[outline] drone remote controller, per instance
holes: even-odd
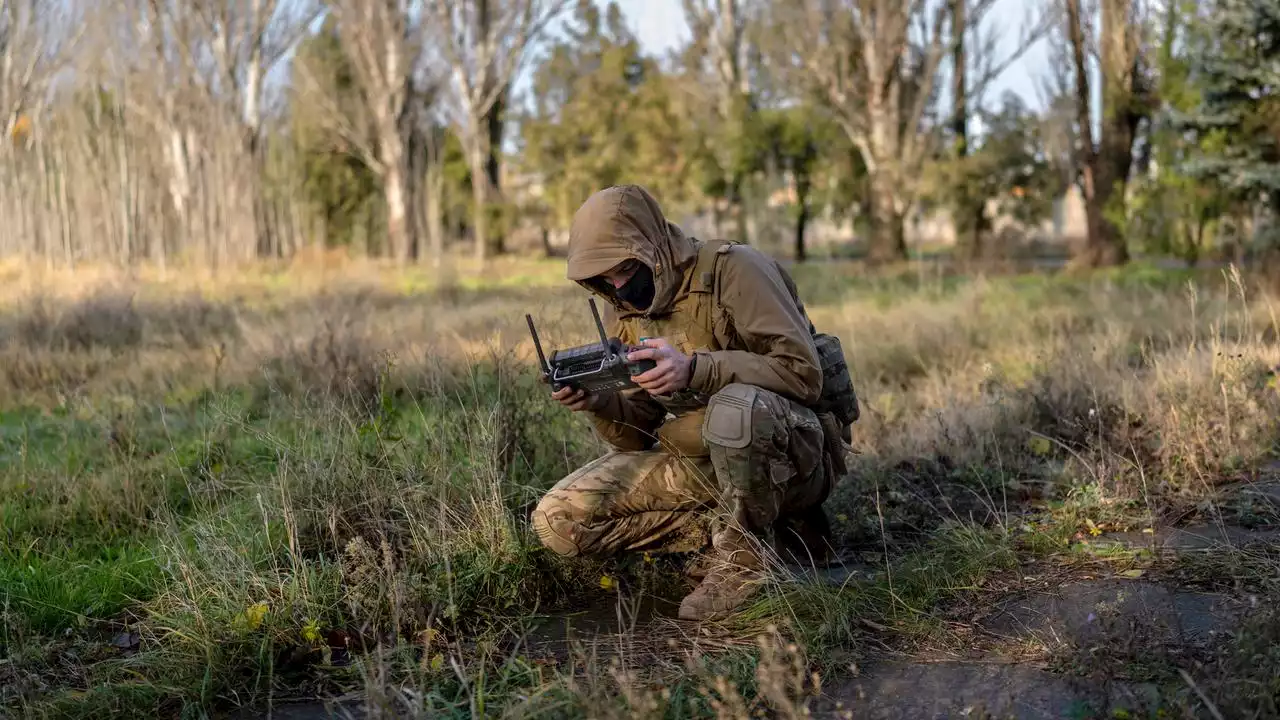
[[[624,344],[619,338],[607,338],[594,298],[590,298],[589,303],[599,336],[599,342],[553,351],[549,360],[544,353],[531,315],[525,315],[538,357],[541,371],[555,391],[567,387],[586,391],[590,394],[613,392],[637,386],[631,378],[655,367],[657,362],[648,359],[632,362],[627,361],[627,353],[641,348]]]

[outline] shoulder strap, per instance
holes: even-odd
[[[690,284],[690,292],[697,293],[714,293],[716,265],[720,257],[731,251],[732,247],[742,242],[734,240],[717,240],[704,241],[699,249]]]
[[[733,246],[744,244],[739,240],[711,240],[705,242],[700,246],[690,285],[690,292],[709,294],[712,307],[718,312],[720,297],[715,286],[717,264],[719,259],[731,251]],[[807,313],[795,283],[789,272],[779,263],[774,261],[773,266],[781,276],[788,291],[801,313],[807,317]],[[810,320],[809,329],[811,334],[816,334],[816,329]]]

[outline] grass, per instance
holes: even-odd
[[[1141,267],[1090,276],[967,277],[919,267],[871,275],[852,263],[803,266],[795,273],[815,324],[842,337],[864,405],[851,473],[828,503],[840,544],[868,570],[839,585],[804,576],[779,584],[738,617],[707,635],[690,637],[673,622],[602,657],[585,646],[547,660],[527,633],[530,618],[610,604],[622,587],[682,588],[676,562],[566,562],[538,548],[527,525],[528,511],[550,484],[604,450],[583,419],[554,407],[537,381],[522,314],[533,312],[545,343],[557,346],[590,338],[590,314],[555,262],[512,261],[495,274],[348,267],[247,272],[232,279],[82,273],[75,278],[21,274],[0,295],[0,610],[0,712],[36,717],[194,716],[359,691],[368,711],[428,716],[742,717],[760,708],[795,718],[850,667],[885,651],[956,654],[972,636],[955,617],[1018,586],[1029,564],[1050,563],[1064,571],[1096,561],[1086,542],[1097,533],[1240,519],[1225,492],[1280,458],[1278,296],[1236,272],[1172,273]],[[1237,707],[1264,708],[1268,646],[1240,642],[1203,673]],[[1232,577],[1255,578],[1273,565],[1255,555],[1237,555]],[[1273,511],[1251,505],[1246,524],[1265,528],[1277,522]],[[1273,636],[1275,619],[1259,615],[1253,638]],[[1277,588],[1257,581],[1240,586],[1274,599]]]

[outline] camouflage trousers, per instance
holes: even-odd
[[[836,479],[822,420],[813,411],[782,396],[754,386],[733,383],[711,397],[702,426],[706,455],[682,454],[664,446],[650,451],[612,452],[593,461],[564,478],[546,493],[532,513],[532,525],[542,544],[564,556],[609,556],[623,551],[689,552],[708,548],[714,536],[729,527],[767,539],[780,515],[823,503]]]

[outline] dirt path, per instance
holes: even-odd
[[[1183,678],[1181,670],[1193,668],[1230,640],[1258,601],[1250,592],[1207,592],[1166,576],[1153,579],[1133,571],[1116,576],[1096,575],[1013,593],[972,617],[974,654],[962,660],[935,662],[925,657],[886,657],[863,668],[858,677],[836,679],[814,707],[815,717],[887,718],[992,718],[1024,720],[1180,717],[1216,717],[1198,695],[1194,679]],[[1097,538],[1098,544],[1155,550],[1159,553],[1210,556],[1253,544],[1280,547],[1280,532],[1203,526],[1146,534],[1136,533]]]

